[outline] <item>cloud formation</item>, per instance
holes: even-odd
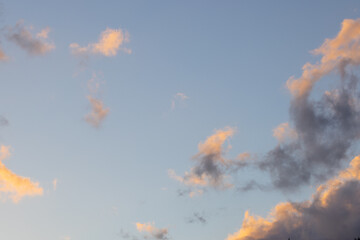
[[[21,200],[25,196],[34,196],[43,194],[43,189],[40,187],[38,182],[33,182],[28,178],[23,177],[17,175],[8,169],[6,167],[3,163],[3,160],[11,156],[10,147],[5,146],[1,144],[0,151],[0,194],[4,197],[10,198],[15,203]]]
[[[168,234],[168,229],[166,228],[162,228],[160,229],[155,227],[153,223],[136,223],[137,230],[140,232],[143,232],[147,234],[145,237],[148,238],[150,237],[151,238],[159,240],[165,240],[169,239]]]
[[[229,182],[230,176],[228,173],[233,172],[247,165],[247,160],[250,156],[248,153],[240,154],[237,159],[233,160],[225,158],[223,154],[232,147],[229,145],[227,149],[224,149],[223,146],[228,139],[235,133],[235,128],[227,127],[221,130],[216,130],[214,134],[208,137],[205,141],[198,144],[199,151],[193,158],[195,165],[189,172],[185,172],[183,177],[176,175],[175,171],[170,169],[168,173],[170,177],[194,189],[188,193],[191,196],[204,191],[198,188],[211,187],[217,189],[226,189],[234,186]]]
[[[258,165],[261,169],[270,173],[274,186],[285,191],[292,191],[302,185],[326,180],[337,171],[348,158],[348,152],[351,147],[360,137],[360,103],[358,87],[358,79],[351,67],[360,65],[360,19],[354,20],[347,19],[343,21],[341,30],[335,38],[325,40],[321,47],[313,51],[314,54],[322,55],[321,62],[314,64],[306,63],[303,68],[303,75],[298,79],[290,78],[286,84],[293,95],[291,102],[290,111],[291,122],[294,128],[290,128],[289,124],[283,124],[274,130],[274,136],[279,140],[279,144],[267,154],[265,158]],[[331,91],[326,91],[320,99],[316,100],[311,98],[311,91],[315,83],[330,73],[339,74],[338,88]],[[288,141],[284,142],[285,137]]]
[[[119,50],[120,50],[126,53],[131,54],[131,49],[126,48],[122,46],[125,43],[129,42],[130,36],[128,32],[121,29],[114,29],[108,28],[102,32],[97,43],[91,43],[84,47],[82,47],[77,43],[71,43],[69,47],[70,47],[72,54],[84,57],[95,54],[102,55],[107,57],[116,56]]]
[[[86,115],[85,117],[85,121],[96,128],[99,127],[106,117],[109,114],[110,110],[109,108],[105,107],[103,102],[100,98],[98,92],[100,87],[100,83],[97,79],[96,73],[92,75],[94,76],[88,81],[88,89],[90,94],[87,97],[89,101],[91,108],[91,112]]]
[[[34,56],[43,55],[55,48],[54,44],[47,41],[48,35],[50,28],[46,28],[42,30],[37,34],[35,36],[30,32],[31,28],[25,28],[23,21],[19,21],[14,27],[8,27],[6,37],[8,40],[14,43],[30,55]]]
[[[360,234],[360,155],[352,160],[349,167],[341,172],[335,177],[329,180],[324,184],[320,185],[310,200],[302,202],[286,202],[278,204],[266,218],[250,215],[248,211],[246,212],[241,229],[237,232],[228,236],[227,240],[261,240],[288,239],[288,238],[301,240],[318,239],[334,240],[345,239],[352,239]]]

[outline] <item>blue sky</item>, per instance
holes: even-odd
[[[198,153],[198,142],[203,142],[217,130],[230,126],[237,131],[225,143],[233,146],[225,155],[232,159],[246,151],[259,160],[278,144],[272,133],[279,124],[290,121],[289,109],[292,96],[285,85],[290,76],[300,77],[304,63],[318,61],[320,57],[311,55],[310,51],[321,46],[325,39],[337,36],[344,19],[355,19],[359,17],[360,5],[359,1],[224,1],[57,1],[2,1],[0,22],[2,26],[1,48],[10,59],[1,62],[0,115],[8,120],[8,124],[0,127],[0,145],[11,146],[11,157],[3,161],[6,167],[20,176],[26,176],[39,183],[44,193],[40,196],[26,196],[15,203],[4,194],[0,207],[3,216],[0,220],[1,239],[58,240],[127,239],[122,232],[140,239],[151,232],[139,232],[135,223],[151,223],[159,229],[167,229],[169,239],[224,239],[240,229],[246,210],[264,217],[279,201],[301,201],[310,197],[315,187],[315,183],[302,186],[295,191],[288,192],[275,189],[268,191],[255,190],[246,192],[236,190],[236,186],[241,186],[253,178],[267,184],[272,182],[267,172],[252,167],[238,170],[232,176],[235,187],[228,189],[206,189],[200,197],[178,196],[178,189],[188,188],[170,177],[167,170],[172,169],[181,176],[195,165],[193,156]],[[89,53],[85,65],[80,64],[83,57],[72,53],[70,43],[77,43],[82,46],[98,42],[101,35],[107,28],[129,33],[129,41],[120,45],[132,50],[130,54],[119,49],[115,56]],[[51,29],[45,41],[56,46],[45,53],[33,56],[8,39],[9,29],[20,22],[34,35],[47,27]],[[100,99],[109,112],[97,128],[84,120],[92,108],[86,96],[91,95],[87,86],[93,75],[99,84],[94,97]],[[206,223],[189,221],[197,212],[206,219]],[[180,92],[189,98],[174,97]],[[52,183],[56,179],[56,189]]]

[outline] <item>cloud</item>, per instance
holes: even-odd
[[[198,144],[199,151],[193,158],[195,165],[189,172],[185,172],[183,177],[177,175],[173,169],[168,170],[168,175],[172,178],[193,189],[189,193],[190,197],[203,192],[203,190],[198,188],[202,188],[209,187],[217,189],[225,189],[230,188],[234,185],[229,182],[230,177],[232,176],[228,175],[247,165],[247,159],[251,156],[247,153],[240,154],[235,160],[227,159],[222,155],[231,148],[230,144],[226,149],[222,148],[226,141],[235,134],[235,128],[227,127],[221,130],[216,130],[214,134],[208,137],[205,141]]]
[[[288,80],[287,85],[293,95],[299,97],[309,94],[314,84],[324,76],[336,69],[340,71],[345,70],[346,65],[359,65],[360,61],[360,19],[353,20],[351,19],[345,19],[342,23],[342,28],[336,37],[332,39],[326,39],[324,43],[319,48],[312,51],[315,55],[322,55],[320,63],[312,64],[307,62],[303,67],[303,73],[301,77],[296,80],[293,76]]]
[[[121,46],[125,43],[129,42],[130,37],[128,32],[120,29],[114,29],[108,28],[102,32],[97,43],[89,43],[86,47],[82,47],[77,43],[71,43],[69,47],[70,47],[72,54],[85,57],[94,54],[102,55],[107,57],[116,56],[119,50],[129,54],[131,54],[131,49],[126,48]]]
[[[85,121],[95,127],[99,127],[106,117],[109,114],[110,110],[109,108],[105,107],[103,102],[98,95],[98,92],[100,87],[100,83],[97,78],[96,74],[93,74],[93,76],[88,82],[88,89],[90,94],[87,97],[89,101],[91,108],[91,112],[86,115],[85,117]]]
[[[350,67],[360,65],[360,20],[343,20],[342,28],[335,38],[325,40],[321,47],[312,51],[316,54],[322,55],[321,62],[316,64],[307,63],[303,68],[303,75],[298,79],[290,78],[287,84],[293,96],[290,107],[290,117],[293,129],[286,122],[274,130],[274,136],[278,138],[279,143],[275,148],[268,152],[266,156],[258,165],[260,169],[269,172],[274,186],[284,191],[292,191],[305,184],[323,181],[327,179],[337,171],[348,158],[348,152],[351,147],[360,138],[360,104],[359,93],[357,89],[359,80]],[[329,73],[339,74],[339,81],[337,89],[325,92],[320,99],[311,99],[311,91],[315,83]],[[291,141],[284,142],[284,138],[290,138]]]
[[[5,126],[9,125],[9,123],[8,119],[3,116],[0,115],[0,126]]]
[[[289,126],[289,123],[283,123],[278,126],[278,127],[273,130],[273,135],[279,142],[283,142],[287,140],[292,140],[297,138],[297,134],[295,130]]]
[[[154,239],[162,240],[166,240],[169,239],[168,234],[168,229],[166,228],[162,228],[160,229],[155,227],[153,223],[136,223],[137,230],[140,232],[145,232],[143,233],[149,234],[145,237],[150,237]]]
[[[120,231],[120,234],[119,235],[124,239],[137,240],[140,239],[136,236],[124,231],[122,228]]]
[[[47,35],[50,30],[48,27],[42,30],[34,37],[32,33],[30,32],[31,28],[25,28],[23,21],[19,21],[14,27],[8,27],[8,31],[6,36],[8,40],[14,43],[18,46],[24,50],[30,55],[36,56],[43,55],[48,52],[55,48],[55,44],[45,41],[47,39]]]
[[[266,218],[250,215],[248,211],[245,214],[241,229],[237,232],[228,236],[227,240],[260,240],[287,239],[287,238],[303,240],[314,239],[325,239],[329,240],[348,239],[352,239],[360,234],[359,225],[360,227],[360,155],[352,160],[349,167],[341,172],[335,177],[329,180],[324,184],[320,185],[310,200],[302,202],[289,202],[279,203]]]
[[[0,151],[0,191],[1,195],[9,198],[15,203],[21,200],[25,196],[34,196],[43,194],[43,189],[40,187],[38,182],[33,182],[28,178],[23,177],[17,175],[5,167],[3,160],[11,156],[10,147],[5,146],[1,144]]]
[[[206,218],[201,214],[197,212],[194,212],[192,217],[191,217],[187,219],[187,223],[199,223],[206,224],[207,222]]]
[[[54,192],[55,190],[56,192],[58,182],[57,178],[56,180],[55,178],[52,182]]]
[[[8,60],[8,57],[5,53],[1,48],[0,46],[0,61],[4,61]]]
[[[183,93],[178,92],[180,93],[176,93],[173,97],[171,101],[171,109],[174,110],[177,104],[181,104],[186,100],[190,98],[185,94]]]

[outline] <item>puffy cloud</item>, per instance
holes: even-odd
[[[155,227],[153,223],[136,223],[137,230],[140,232],[143,232],[147,234],[148,236],[145,237],[150,237],[154,239],[162,240],[166,240],[169,239],[168,234],[168,229],[166,228],[162,228],[160,229]]]
[[[233,160],[225,158],[223,155],[227,149],[223,148],[224,143],[235,133],[235,128],[227,127],[221,130],[216,130],[214,134],[208,137],[205,141],[198,144],[199,151],[193,158],[196,164],[189,172],[185,172],[183,177],[176,175],[175,171],[171,169],[167,171],[170,177],[193,189],[188,192],[191,197],[203,193],[203,190],[199,188],[211,187],[217,189],[222,189],[231,188],[233,185],[228,181],[231,177],[229,174],[247,165],[247,159],[251,156],[247,153],[240,154],[237,159]],[[228,149],[232,147],[229,144]]]
[[[33,182],[28,178],[23,177],[17,175],[5,167],[2,161],[7,158],[11,155],[10,151],[10,147],[5,146],[1,144],[0,151],[0,193],[4,196],[9,198],[15,203],[21,200],[25,196],[34,196],[43,194],[43,189],[40,187],[38,182]]]
[[[298,79],[290,79],[287,84],[293,95],[290,107],[290,117],[293,129],[287,124],[282,124],[274,131],[274,135],[282,142],[286,135],[293,139],[279,144],[267,154],[265,158],[261,160],[258,166],[264,171],[268,171],[271,175],[274,186],[284,191],[292,191],[303,185],[326,180],[337,171],[348,158],[348,150],[360,138],[360,103],[358,87],[359,80],[352,70],[352,66],[360,65],[360,19],[356,20],[344,20],[339,34],[333,39],[327,39],[321,47],[312,52],[323,55],[321,62],[313,65],[308,63],[304,66],[302,76]],[[326,91],[321,98],[315,100],[310,97],[313,84],[329,73],[339,73],[339,88],[332,91]]]
[[[176,93],[173,97],[171,101],[171,109],[174,110],[176,106],[176,104],[180,104],[184,102],[186,100],[190,98],[185,94],[180,92],[178,93]]]
[[[320,185],[310,200],[302,202],[286,202],[278,204],[266,218],[250,215],[248,211],[245,214],[241,229],[237,232],[228,236],[227,240],[261,240],[286,239],[289,237],[300,240],[317,239],[337,240],[340,239],[352,239],[360,234],[359,225],[360,227],[360,155],[352,160],[349,167],[341,172],[335,177],[329,180],[324,184]]]
[[[7,38],[8,40],[14,43],[31,55],[43,55],[48,52],[55,48],[55,44],[45,41],[50,30],[48,27],[42,30],[34,37],[32,33],[30,32],[31,28],[26,28],[23,23],[23,21],[19,21],[14,27],[8,27]]]
[[[100,83],[97,79],[97,77],[95,73],[92,78],[88,81],[88,89],[90,94],[87,97],[89,101],[91,108],[91,112],[86,115],[85,117],[85,121],[95,127],[99,127],[108,114],[109,114],[110,110],[109,108],[105,107],[103,102],[98,95],[98,92],[100,87]]]
[[[97,43],[89,43],[86,47],[82,47],[77,43],[71,43],[70,46],[71,52],[75,55],[83,56],[87,56],[91,54],[98,54],[103,55],[107,57],[116,56],[119,50],[121,50],[126,53],[131,54],[131,49],[126,48],[122,47],[123,44],[129,42],[129,33],[120,29],[114,29],[108,28],[102,32]]]

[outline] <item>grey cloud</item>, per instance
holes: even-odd
[[[8,119],[3,116],[0,115],[0,126],[5,126],[9,125],[9,123]]]
[[[186,222],[189,223],[197,223],[206,224],[207,222],[207,221],[204,215],[198,212],[194,212],[193,215],[194,216],[189,217]]]
[[[290,115],[295,127],[298,137],[295,141],[279,144],[267,154],[267,155],[259,164],[260,169],[267,171],[271,174],[274,186],[285,191],[291,191],[302,185],[325,180],[329,178],[336,170],[340,169],[342,165],[348,158],[348,154],[350,147],[360,138],[360,94],[357,88],[358,80],[355,75],[346,73],[344,65],[341,70],[342,74],[339,88],[331,92],[326,92],[319,101],[311,100],[309,94],[294,98],[291,103],[290,111]]]
[[[7,39],[15,44],[25,51],[30,55],[36,56],[39,55],[43,55],[51,50],[55,48],[54,44],[46,42],[44,38],[43,37],[33,36],[33,34],[24,26],[23,21],[19,21],[15,26],[16,27],[8,27],[6,37]],[[44,37],[47,38],[47,36]]]

